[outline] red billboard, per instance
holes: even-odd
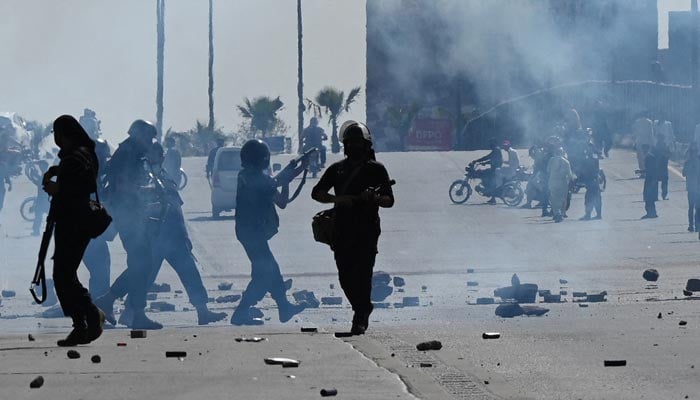
[[[407,150],[422,151],[447,151],[453,149],[454,130],[452,121],[448,119],[442,119],[423,118],[419,119],[415,119],[409,132],[406,144]]]

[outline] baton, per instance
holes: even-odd
[[[43,234],[39,251],[37,264],[34,276],[29,290],[37,304],[41,304],[47,299],[47,290],[45,272],[45,260],[53,233],[55,223],[52,218],[48,215],[46,228]],[[35,289],[37,286],[41,286],[41,297],[38,296]]]

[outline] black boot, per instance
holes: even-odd
[[[90,342],[95,340],[100,337],[103,332],[103,328],[105,321],[105,313],[93,304],[91,304],[88,308],[86,315],[87,331],[87,337]]]
[[[86,344],[90,342],[88,336],[88,332],[85,315],[76,313],[76,315],[71,316],[73,323],[73,329],[65,339],[58,340],[57,345],[60,347],[73,347],[82,344]]]

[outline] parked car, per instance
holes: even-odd
[[[211,176],[209,181],[211,190],[212,218],[218,218],[223,211],[233,211],[236,206],[237,180],[238,174],[241,169],[240,147],[222,147],[216,152]]]

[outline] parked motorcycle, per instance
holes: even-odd
[[[499,198],[507,205],[511,207],[516,207],[521,203],[524,197],[524,192],[519,180],[523,177],[522,173],[514,176],[507,180],[498,188],[490,190],[480,181],[473,189],[469,181],[477,179],[481,180],[482,173],[483,169],[480,170],[476,168],[476,164],[469,164],[465,169],[466,172],[464,178],[455,181],[450,185],[449,192],[449,196],[452,202],[456,204],[463,204],[470,198],[474,190],[480,195],[484,197],[494,197]]]

